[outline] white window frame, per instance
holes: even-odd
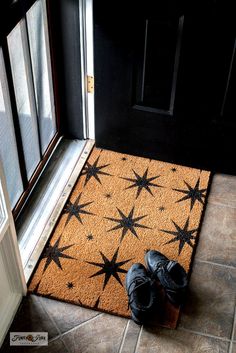
[[[80,18],[80,33],[81,55],[82,91],[83,112],[83,116],[84,138],[95,140],[95,126],[94,97],[94,93],[87,93],[87,77],[90,76],[94,77],[94,59],[93,36],[93,0],[79,0]]]

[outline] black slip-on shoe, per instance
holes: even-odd
[[[184,302],[186,294],[187,284],[188,283],[187,278],[187,274],[183,267],[177,262],[172,260],[169,260],[166,256],[159,252],[154,250],[151,250],[146,253],[145,258],[146,265],[148,270],[152,275],[153,278],[159,281],[164,288],[166,295],[170,302],[176,305],[180,305]]]
[[[158,303],[157,298],[157,293],[155,284],[148,275],[146,268],[140,263],[136,263],[131,266],[127,273],[126,278],[126,290],[129,298],[128,304],[130,308],[132,313],[132,317],[133,321],[140,325],[150,323],[157,314],[157,307]]]

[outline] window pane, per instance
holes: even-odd
[[[33,73],[34,85],[39,123],[42,152],[43,154],[56,132],[56,124],[53,99],[53,90],[51,84],[52,80],[51,78],[50,61],[49,48],[48,44],[46,15],[44,15],[44,9],[46,9],[42,0],[38,0],[27,13],[27,21],[29,38],[31,58]]]
[[[3,61],[2,51],[0,49],[0,123],[0,156],[2,163],[6,179],[8,192],[9,194],[11,206],[13,208],[21,195],[23,191],[22,179],[21,179],[19,163],[14,130],[10,105],[10,101],[8,93],[8,90]]]
[[[34,105],[32,82],[30,82],[30,70],[29,59],[27,56],[25,25],[22,19],[9,35],[8,38],[8,42],[11,65],[18,112],[20,127],[22,139],[28,179],[31,177],[36,167],[40,161],[40,156],[37,126],[37,120]]]

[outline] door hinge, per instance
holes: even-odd
[[[87,76],[87,92],[90,93],[94,93],[94,77],[92,76]]]

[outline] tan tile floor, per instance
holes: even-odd
[[[178,329],[174,331],[160,328],[153,329],[138,326],[129,320],[101,313],[69,304],[31,295],[24,299],[10,330],[15,331],[49,331],[49,347],[25,348],[9,348],[9,336],[7,336],[0,353],[14,352],[21,353],[27,352],[50,353],[144,353],[236,353],[236,317],[235,313],[236,281],[236,177],[218,174],[214,176],[202,227],[190,282],[188,300],[182,313]]]

